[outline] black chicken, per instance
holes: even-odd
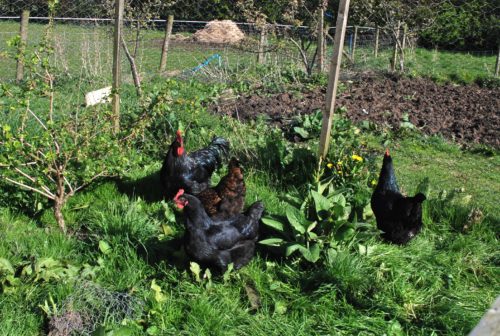
[[[424,194],[418,193],[413,197],[406,197],[401,194],[398,187],[391,157],[388,148],[385,153],[377,187],[372,195],[371,202],[372,209],[376,218],[377,226],[383,232],[382,237],[391,242],[398,244],[405,244],[417,234],[422,229],[422,203],[426,198]]]
[[[213,267],[220,272],[224,272],[229,264],[233,263],[235,269],[239,269],[250,261],[254,254],[255,247],[255,243],[258,237],[259,226],[259,222],[264,210],[263,202],[256,202],[248,208],[245,214],[239,214],[225,220],[214,220],[209,217],[199,199],[193,195],[187,194],[181,189],[174,198],[174,202],[178,208],[184,209],[186,233],[185,238],[185,245],[187,254],[194,260],[205,267]]]
[[[176,138],[170,147],[165,157],[160,173],[160,178],[167,198],[171,199],[180,188],[184,189],[189,193],[196,195],[210,186],[210,182],[211,176],[215,170],[220,167],[222,158],[227,156],[229,151],[229,142],[225,139],[221,137],[214,137],[212,141],[207,147],[188,154],[186,154],[180,130],[176,132]]]
[[[229,162],[227,175],[221,179],[217,186],[205,190],[197,195],[209,216],[214,219],[225,219],[241,213],[243,209],[245,201],[246,188],[243,176],[243,172],[238,160],[233,157]]]

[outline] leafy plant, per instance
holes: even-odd
[[[41,44],[26,58],[30,60],[28,78],[21,86],[3,84],[0,96],[5,99],[8,119],[0,128],[0,177],[4,182],[38,194],[51,201],[56,221],[62,231],[66,233],[66,225],[62,209],[70,197],[102,176],[113,175],[128,165],[128,159],[123,146],[132,136],[121,137],[113,131],[113,114],[109,105],[102,108],[95,107],[85,108],[77,107],[72,111],[57,111],[53,70],[49,61],[53,51],[51,44],[52,21],[50,21]],[[123,133],[133,133],[129,127]]]
[[[298,134],[301,138],[305,140],[318,137],[321,131],[322,123],[322,114],[321,110],[317,110],[315,113],[302,116],[302,115],[296,117],[293,123],[294,126],[292,126],[293,133]]]
[[[316,186],[311,186],[304,198],[290,195],[286,196],[287,203],[284,217],[274,216],[264,217],[261,222],[280,233],[280,237],[272,237],[259,242],[264,245],[283,247],[286,258],[298,251],[305,260],[314,263],[319,260],[321,251],[326,247],[333,247],[350,241],[354,237],[357,229],[366,226],[356,221],[349,221],[352,208],[344,195],[344,191],[333,189],[333,178],[330,177],[317,182]]]

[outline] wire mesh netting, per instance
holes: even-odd
[[[319,57],[317,49],[317,33],[314,19],[310,27],[295,25],[230,22],[216,24],[204,21],[194,21],[184,17],[175,17],[165,71],[159,72],[168,14],[173,12],[169,6],[176,1],[149,0],[145,1],[125,0],[123,35],[129,56],[125,52],[121,53],[122,82],[133,83],[130,56],[134,61],[140,81],[158,75],[189,77],[196,76],[207,76],[227,80],[228,74],[249,71],[264,63],[268,66],[281,67],[294,67],[311,72],[315,71]],[[113,49],[113,33],[116,1],[112,0],[60,0],[55,8],[54,28],[52,38],[53,54],[51,58],[59,78],[79,79],[79,92],[110,85],[112,79]],[[27,50],[33,50],[41,42],[48,22],[49,10],[46,0],[3,0],[0,6],[0,81],[13,81],[16,77],[16,50],[12,42],[19,34],[19,15],[25,9],[30,10]],[[375,70],[389,70],[395,40],[391,30],[348,26],[346,33],[343,63],[344,69],[356,71]],[[410,27],[405,39],[407,61],[417,67],[431,68],[440,66],[438,61],[420,57],[415,51],[416,38]],[[335,32],[333,19],[330,14],[325,16],[326,36],[324,71],[328,71],[329,60],[333,52],[333,39]],[[492,74],[494,61],[486,58],[477,71]],[[234,8],[228,8],[229,12],[238,13],[236,3]],[[468,71],[466,62],[458,71]]]
[[[140,300],[126,293],[116,292],[110,291],[96,284],[89,281],[81,281],[75,285],[75,291],[60,304],[57,304],[58,308],[54,315],[50,317],[49,324],[49,335],[54,336],[79,335],[93,335],[97,328],[104,326],[114,326],[119,325],[125,320],[134,320],[139,318],[143,310],[144,303]]]

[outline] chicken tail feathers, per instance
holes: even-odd
[[[208,170],[213,172],[213,171],[221,166],[222,159],[228,156],[230,148],[229,141],[221,137],[214,137],[210,144],[205,148],[201,149],[190,154],[189,156],[198,162]]]

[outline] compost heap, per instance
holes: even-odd
[[[234,44],[238,43],[245,38],[244,34],[233,21],[229,20],[215,20],[209,22],[204,28],[194,33],[193,39],[198,42],[208,43],[229,44]]]

